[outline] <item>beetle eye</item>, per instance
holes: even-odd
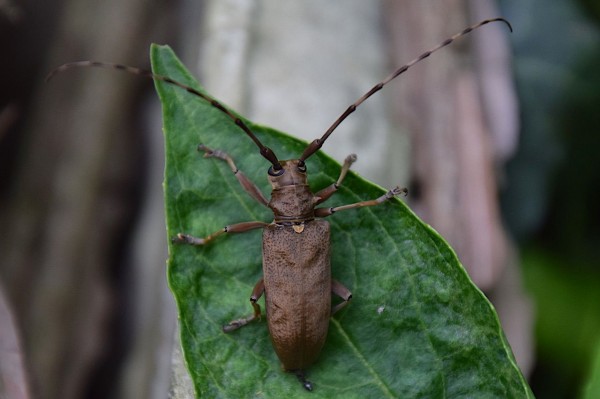
[[[305,163],[302,161],[300,161],[297,166],[298,171],[305,173],[307,169]]]
[[[268,174],[275,177],[280,176],[284,173],[284,169],[281,167],[278,169],[274,169],[272,165],[268,170]]]

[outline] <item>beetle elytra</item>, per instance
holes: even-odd
[[[308,144],[298,159],[279,160],[274,151],[262,143],[245,123],[215,99],[173,79],[144,70],[119,64],[85,61],[63,64],[50,73],[47,80],[57,73],[73,67],[108,67],[166,82],[179,87],[209,103],[229,117],[258,147],[261,155],[271,164],[266,174],[272,190],[269,200],[237,167],[233,158],[222,149],[213,149],[202,143],[197,148],[208,158],[213,158],[227,164],[245,191],[260,204],[272,209],[273,221],[250,221],[229,225],[205,237],[195,237],[187,232],[178,234],[172,238],[173,243],[204,246],[226,233],[241,233],[262,228],[263,277],[255,284],[250,297],[253,314],[229,322],[222,329],[228,333],[261,318],[261,309],[257,302],[261,295],[265,297],[266,317],[273,347],[285,370],[295,374],[307,390],[313,390],[312,383],[307,380],[305,374],[307,368],[316,361],[326,340],[330,316],[346,306],[352,298],[351,291],[331,276],[330,259],[330,224],[324,219],[340,211],[378,205],[398,195],[407,193],[407,189],[396,187],[377,198],[335,207],[318,207],[337,191],[356,158],[353,153],[346,158],[336,182],[314,193],[308,185],[306,161],[320,149],[335,129],[368,98],[380,90],[388,83],[434,52],[482,25],[497,21],[505,22],[511,30],[510,24],[502,17],[482,21],[452,36],[396,70],[369,90],[342,113],[321,137]],[[332,307],[332,293],[343,301]]]

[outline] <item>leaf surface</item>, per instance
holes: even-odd
[[[450,247],[434,230],[419,220],[402,201],[393,200],[379,206],[340,212],[326,219],[331,223],[332,275],[354,292],[351,304],[332,318],[328,338],[319,360],[307,373],[314,386],[313,393],[305,392],[294,375],[283,373],[270,342],[265,318],[230,334],[222,333],[223,324],[252,312],[248,299],[254,285],[261,277],[261,231],[226,235],[203,247],[170,244],[167,276],[178,307],[184,354],[198,397],[262,398],[305,397],[382,398],[525,398],[533,396],[514,360],[493,307],[471,281]],[[229,224],[256,220],[271,222],[272,213],[245,194],[225,162],[213,158],[205,159],[195,150],[199,143],[225,151],[234,158],[238,167],[267,195],[270,191],[266,176],[269,163],[261,157],[255,144],[224,114],[203,100],[177,87],[157,81],[157,90],[162,101],[166,146],[165,195],[168,236],[173,238],[179,231],[203,238]],[[380,197],[385,190],[350,172],[339,192],[326,202],[327,207]],[[154,72],[202,90],[168,47],[153,45],[152,58]],[[307,144],[273,130],[247,122],[254,133],[282,159],[297,158]],[[336,181],[341,166],[320,151],[307,161],[310,183],[314,192]]]

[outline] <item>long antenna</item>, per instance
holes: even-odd
[[[388,83],[417,63],[428,57],[434,52],[450,44],[457,39],[486,24],[498,21],[504,22],[512,32],[512,27],[506,19],[502,18],[496,18],[492,19],[487,19],[469,27],[445,40],[436,46],[425,52],[413,60],[397,69],[383,80],[375,85],[366,93],[355,102],[349,106],[333,124],[327,130],[321,138],[315,140],[308,145],[300,157],[300,161],[304,161],[321,148],[323,144],[331,134],[349,115],[355,111],[358,106],[375,93],[382,89]]]
[[[181,88],[192,94],[201,98],[225,114],[253,140],[260,150],[260,154],[270,162],[273,166],[274,170],[279,170],[282,168],[274,152],[268,147],[264,146],[261,142],[241,119],[226,108],[219,102],[213,98],[189,86],[162,75],[158,75],[144,69],[113,63],[109,63],[93,61],[80,61],[60,65],[49,73],[46,78],[46,83],[50,80],[57,74],[73,68],[84,67],[99,67],[120,70],[133,74],[168,83]]]

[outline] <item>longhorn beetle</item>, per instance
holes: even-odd
[[[230,322],[222,327],[225,333],[231,332],[261,317],[261,310],[257,302],[261,296],[265,296],[267,320],[273,346],[285,370],[295,374],[306,390],[312,390],[312,383],[305,378],[305,370],[317,359],[326,339],[330,316],[346,306],[352,298],[351,291],[331,276],[330,263],[330,224],[322,219],[337,212],[351,209],[378,205],[400,194],[407,195],[407,189],[396,187],[375,199],[334,207],[315,207],[331,197],[339,188],[356,157],[353,153],[345,159],[339,177],[335,183],[315,193],[308,187],[306,160],[320,149],[332,132],[362,103],[392,80],[439,49],[485,24],[498,21],[504,22],[512,32],[511,24],[501,17],[482,21],[452,36],[408,63],[402,66],[374,86],[341,114],[322,136],[309,144],[297,160],[279,160],[273,151],[259,140],[244,122],[215,99],[173,79],[138,68],[118,64],[90,61],[83,61],[64,64],[53,70],[47,77],[47,82],[57,73],[75,67],[101,67],[117,69],[175,85],[206,101],[229,117],[258,147],[262,156],[271,164],[267,173],[272,189],[270,201],[266,199],[257,186],[238,169],[233,159],[226,152],[200,144],[197,149],[207,157],[217,158],[227,163],[245,191],[259,203],[271,209],[274,215],[273,222],[251,221],[229,225],[201,239],[182,232],[171,239],[173,243],[205,246],[224,233],[240,233],[263,228],[263,277],[256,284],[250,297],[253,314]],[[331,292],[341,298],[342,302],[332,307]]]

